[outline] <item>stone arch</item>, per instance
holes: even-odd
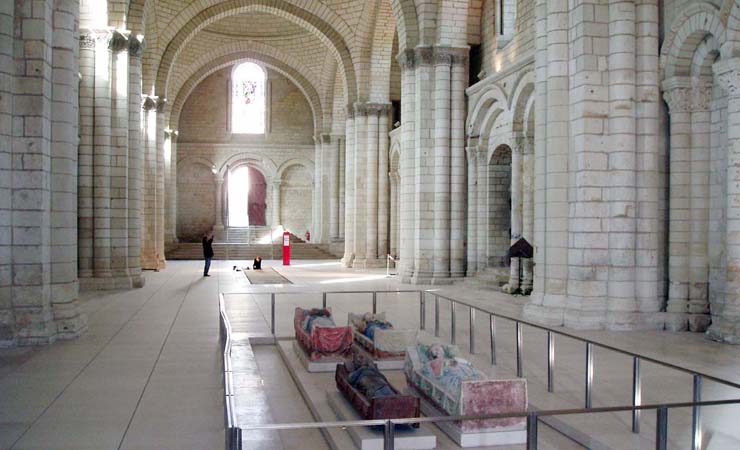
[[[206,166],[209,170],[218,172],[214,163],[210,160],[204,157],[200,156],[187,155],[177,159],[177,165],[186,164],[200,164]]]
[[[315,130],[315,135],[332,132],[334,115],[334,100],[335,88],[337,84],[337,65],[335,60],[331,55],[327,54],[322,69],[320,85],[322,88],[321,96],[322,114],[321,121],[323,130]]]
[[[247,213],[250,226],[265,226],[267,222],[266,220],[267,196],[268,176],[260,162],[252,159],[241,159],[228,166],[226,170],[231,174],[240,169],[245,168],[249,171],[249,181],[250,183],[247,198]],[[231,205],[229,197],[230,187],[224,184],[224,197],[228,202],[226,223],[231,224],[231,220],[229,214],[231,210]],[[226,179],[229,181],[233,178],[230,174]]]
[[[391,68],[393,60],[393,49],[394,39],[396,35],[396,29],[391,9],[389,3],[381,1],[378,6],[376,14],[375,25],[372,35],[372,39],[369,43],[370,47],[369,62],[371,77],[369,81],[368,92],[367,94],[371,102],[385,103],[390,101],[390,86]]]
[[[500,143],[494,146],[490,146],[490,156],[488,160],[488,231],[487,266],[492,267],[503,267],[508,266],[507,252],[510,245],[511,209],[512,147],[507,143]]]
[[[395,18],[399,41],[399,52],[409,49],[414,49],[419,42],[419,29],[417,12],[414,0],[390,0],[392,11]]]
[[[731,57],[740,56],[740,3],[736,0],[725,0],[722,6],[720,17],[722,18],[722,22],[726,24],[726,44],[729,48],[725,50],[726,57]]]
[[[400,234],[400,168],[401,146],[399,142],[395,141],[391,147],[389,154],[389,170],[390,192],[390,216],[389,220],[390,226],[389,245],[391,255],[398,255]]]
[[[165,92],[174,63],[181,50],[197,33],[208,25],[228,16],[253,11],[257,11],[276,15],[286,19],[308,30],[321,40],[336,57],[344,74],[347,97],[350,102],[355,101],[357,90],[356,79],[350,51],[346,37],[351,35],[348,30],[343,34],[334,27],[346,28],[346,24],[332,13],[329,8],[319,2],[308,2],[303,4],[313,9],[307,9],[285,2],[278,5],[272,0],[229,0],[206,7],[195,12],[191,6],[181,12],[162,35],[163,41],[168,43],[160,60],[156,78],[156,92]],[[180,31],[173,32],[173,26]]]
[[[706,39],[714,39],[719,48],[724,44],[727,33],[720,19],[718,10],[709,3],[697,3],[690,5],[679,14],[665,40],[661,53],[661,68],[663,72],[664,78],[679,76],[691,76],[693,55]]]
[[[472,112],[468,118],[467,124],[468,136],[473,137],[477,137],[481,136],[481,130],[485,117],[495,105],[495,109],[508,110],[508,100],[506,95],[502,89],[497,85],[493,85],[488,91],[479,98]]]
[[[512,132],[522,132],[526,126],[525,123],[528,111],[527,107],[534,98],[534,70],[528,70],[521,75],[517,81],[513,90],[511,106],[512,112]]]
[[[195,69],[192,74],[179,89],[167,122],[177,127],[179,122],[179,118],[186,101],[194,89],[206,78],[217,71],[234,64],[245,62],[254,62],[274,70],[289,79],[304,95],[312,111],[315,132],[320,130],[323,108],[318,94],[313,84],[302,75],[300,71],[273,57],[255,52],[239,52],[231,54],[226,54],[216,59],[212,59],[204,65]]]
[[[126,23],[127,28],[132,31],[133,34],[143,34],[146,21],[146,17],[145,13],[147,0],[130,0],[128,7]]]
[[[311,180],[315,179],[314,178],[314,164],[309,160],[305,158],[292,158],[282,163],[275,173],[275,180],[281,181],[283,180],[283,176],[286,170],[293,166],[298,165],[302,166],[307,169],[311,176]]]
[[[221,165],[218,169],[218,173],[222,178],[226,176],[229,168],[238,165],[249,164],[261,171],[265,175],[266,179],[274,179],[277,172],[277,168],[273,161],[261,155],[249,152],[241,152],[231,156],[225,161]]]

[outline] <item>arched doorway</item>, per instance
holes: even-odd
[[[228,227],[264,226],[266,222],[265,214],[266,204],[266,181],[264,176],[258,169],[246,165],[242,165],[231,171],[228,178]]]
[[[495,149],[489,163],[488,216],[488,267],[501,267],[508,266],[507,252],[510,245],[511,215],[511,149],[506,145],[501,145]]]

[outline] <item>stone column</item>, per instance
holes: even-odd
[[[87,328],[86,317],[80,313],[78,298],[79,290],[77,268],[77,184],[79,97],[79,46],[77,36],[79,4],[77,0],[54,2],[53,43],[51,50],[52,63],[51,110],[51,142],[50,261],[50,298],[55,331],[58,339],[68,339],[78,336]],[[0,292],[0,299],[12,300],[8,292]],[[25,210],[14,218],[19,222]],[[9,229],[2,227],[0,234],[4,234]],[[35,121],[26,120],[26,128]],[[33,158],[23,162],[25,168]],[[23,276],[24,272],[16,270],[15,274]],[[5,197],[0,193],[1,197],[11,199],[10,193]],[[3,335],[0,339],[0,344],[6,339]],[[1,184],[5,187],[9,180]],[[20,204],[21,208],[25,209],[26,205]],[[0,97],[6,98],[3,92]]]
[[[164,234],[165,246],[168,247],[177,242],[177,177],[176,173],[177,169],[177,144],[178,130],[165,129],[165,152],[164,156],[165,172],[165,225]]]
[[[128,113],[129,117],[128,152],[128,271],[131,278],[133,287],[141,287],[145,284],[141,271],[142,181],[142,163],[143,155],[141,137],[142,115],[141,103],[142,91],[142,73],[141,56],[144,44],[139,38],[132,36],[129,40],[129,62]]]
[[[345,160],[345,211],[344,218],[345,252],[341,262],[344,267],[352,267],[354,259],[355,234],[354,225],[355,191],[355,133],[354,107],[347,106],[346,133]]]
[[[129,105],[128,94],[129,57],[128,52],[129,47],[128,32],[115,31],[110,42],[111,56],[111,106],[110,151],[111,159],[110,176],[110,262],[113,288],[131,288],[131,282],[128,271],[128,140],[129,121],[128,110]]]
[[[338,231],[337,235],[339,241],[344,241],[345,233],[345,191],[346,187],[345,172],[346,165],[345,160],[345,155],[346,137],[341,137],[338,146],[338,161],[337,165],[338,173],[338,202],[337,211]]]
[[[476,196],[477,200],[477,240],[476,244],[477,248],[476,252],[477,258],[477,270],[479,272],[488,266],[488,219],[489,215],[488,192],[488,144],[487,140],[481,140],[477,150],[476,158],[477,164],[477,192]]]
[[[389,153],[390,139],[389,135],[390,127],[390,104],[381,105],[379,116],[379,125],[378,136],[379,144],[378,181],[377,185],[378,199],[377,228],[377,242],[378,248],[377,252],[378,262],[380,266],[384,266],[387,254],[389,253],[389,240],[390,214],[389,209],[391,204],[389,196],[390,187],[389,166]]]
[[[477,252],[478,211],[477,194],[477,169],[476,164],[478,148],[476,138],[476,145],[470,145],[466,148],[467,164],[467,267],[467,276],[470,277],[476,273],[478,265]]]
[[[416,284],[423,284],[431,282],[433,278],[434,240],[434,220],[435,214],[433,196],[435,191],[434,162],[430,149],[434,148],[434,84],[433,79],[434,49],[430,47],[416,47],[414,56],[416,68],[415,73],[415,100],[413,113],[415,125],[413,143],[416,150],[414,154],[413,174],[414,198],[413,209],[415,213],[415,218],[413,231],[414,249],[414,273],[411,281]]]
[[[690,171],[691,115],[691,95],[690,80],[683,78],[672,78],[663,81],[664,97],[669,108],[670,120],[670,157],[669,168],[670,178],[669,195],[668,270],[669,274],[668,301],[666,312],[666,329],[673,331],[682,331],[688,328],[688,311],[690,240],[690,191],[691,175]]]
[[[705,332],[710,323],[708,290],[709,272],[709,258],[708,249],[710,198],[709,192],[710,160],[711,149],[710,140],[712,88],[711,83],[703,79],[693,81],[692,91],[691,148],[690,166],[691,178],[691,192],[690,199],[691,217],[688,306],[688,329],[694,332]]]
[[[416,97],[415,92],[415,58],[413,50],[408,49],[398,54],[397,59],[402,72],[402,99],[401,103],[402,115],[401,143],[402,147],[400,166],[400,212],[399,221],[400,235],[399,244],[400,266],[398,271],[400,279],[404,282],[409,282],[413,276],[414,268],[414,234],[415,212],[413,207],[414,189],[414,169],[416,148],[414,144],[415,124],[414,114]]]
[[[740,209],[740,58],[736,58],[721,60],[713,66],[714,75],[718,83],[727,94],[728,98],[727,117],[727,199],[726,208],[727,214],[726,237],[725,241],[726,249],[726,270],[725,295],[722,303],[711,304],[712,323],[707,333],[714,340],[736,344],[740,343],[740,231],[740,217],[737,213]]]
[[[389,253],[395,257],[398,251],[398,209],[398,191],[399,185],[398,178],[398,174],[394,172],[390,176],[391,180],[390,185],[390,226],[389,249]]]
[[[522,159],[522,235],[530,244],[534,245],[534,159],[533,144],[529,138],[524,140],[522,147],[523,152]],[[520,291],[525,295],[531,293],[533,286],[533,258],[525,258],[520,261],[522,267],[522,277],[520,285]]]
[[[273,222],[273,226],[281,225],[281,217],[280,212],[281,206],[280,204],[281,200],[281,196],[280,187],[283,180],[274,180],[272,184]],[[217,191],[222,193],[222,188]],[[220,182],[223,183],[223,180]]]
[[[450,190],[451,199],[450,214],[450,278],[462,278],[465,274],[465,239],[466,185],[465,134],[466,102],[465,91],[468,83],[468,73],[469,61],[467,48],[453,50],[452,55],[451,80],[450,143],[450,161],[451,167]]]
[[[364,195],[365,203],[364,207],[366,216],[365,241],[366,260],[365,267],[372,267],[377,266],[378,254],[378,207],[379,201],[378,197],[379,175],[378,167],[379,157],[379,114],[381,114],[381,105],[371,104],[365,104],[367,129],[366,140],[367,144],[366,153],[366,163],[364,169],[366,176],[366,183]],[[359,194],[358,198],[363,198],[363,194]]]
[[[93,269],[95,278],[108,278],[112,277],[111,268],[111,134],[111,52],[110,47],[112,35],[108,33],[97,33],[95,47],[95,68],[93,109],[94,114],[93,173]]]
[[[354,162],[354,179],[349,181],[354,184],[353,230],[354,236],[353,242],[354,244],[353,250],[354,260],[352,266],[358,268],[364,268],[366,263],[366,234],[367,222],[366,224],[367,211],[363,201],[366,201],[366,192],[368,180],[361,174],[365,174],[367,170],[367,154],[368,150],[367,133],[367,109],[365,104],[356,103],[354,106],[354,132],[355,137]]]
[[[522,159],[523,147],[522,138],[516,138],[511,153],[511,180],[510,191],[511,195],[510,226],[511,230],[510,235],[510,245],[516,243],[522,237]],[[520,258],[515,257],[510,260],[510,274],[508,283],[503,288],[504,292],[513,293],[519,290],[520,284]]]
[[[215,209],[216,213],[214,231],[224,231],[224,206],[223,196],[224,182],[224,178],[219,174],[215,174],[214,177],[216,201],[216,207]],[[276,225],[280,222],[274,221],[273,224]],[[273,214],[275,214],[275,209],[273,205]]]
[[[434,126],[433,131],[434,143],[433,196],[434,200],[433,209],[433,234],[434,238],[433,279],[434,284],[448,283],[450,258],[450,165],[450,119],[451,71],[452,57],[450,53],[437,48],[434,55]]]
[[[156,270],[160,269],[156,252],[156,226],[157,222],[156,205],[157,198],[156,193],[157,186],[156,179],[158,175],[157,168],[157,148],[156,144],[157,122],[157,106],[160,100],[155,96],[145,96],[142,105],[144,111],[143,118],[144,123],[142,129],[142,147],[144,151],[143,169],[142,214],[142,232],[141,263],[143,269]]]
[[[321,242],[322,238],[323,220],[323,196],[322,169],[323,163],[322,144],[323,136],[318,135],[314,137],[314,169],[312,221],[312,228],[311,232],[312,241],[317,242]]]
[[[164,245],[165,215],[165,191],[166,187],[165,182],[164,145],[165,134],[164,130],[167,128],[165,120],[165,109],[167,104],[167,100],[162,94],[159,98],[156,119],[157,126],[156,141],[156,168],[157,172],[156,183],[156,207],[155,211],[156,217],[156,248],[157,266],[159,270],[165,268],[165,249]]]
[[[339,159],[339,136],[329,137],[329,142],[327,142],[328,172],[329,188],[329,238],[331,242],[337,242],[339,239],[339,171],[338,163]]]
[[[96,33],[92,30],[80,30],[80,73],[81,77],[79,89],[79,133],[80,137],[78,155],[78,214],[78,275],[80,279],[93,277],[93,223],[94,219],[93,206],[93,184],[94,110],[95,51]]]

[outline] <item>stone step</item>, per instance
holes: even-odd
[[[215,254],[214,259],[254,259],[257,255],[269,260],[274,254],[275,259],[280,259],[282,254],[282,247],[278,245],[272,246],[268,244],[250,244],[214,243],[213,245]],[[337,256],[333,255],[322,245],[311,244],[299,242],[291,243],[291,259],[338,259]],[[179,259],[188,260],[203,259],[202,245],[198,243],[178,243],[171,248],[166,254],[166,258],[173,260]]]

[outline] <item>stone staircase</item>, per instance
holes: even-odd
[[[282,244],[252,244],[221,242],[214,242],[213,246],[214,252],[214,259],[221,260],[252,260],[258,255],[265,259],[282,259]],[[340,257],[330,253],[328,244],[313,244],[307,243],[292,235],[291,236],[291,260],[335,260]],[[195,260],[203,258],[202,243],[179,243],[172,246],[166,254],[166,258],[170,260]]]

